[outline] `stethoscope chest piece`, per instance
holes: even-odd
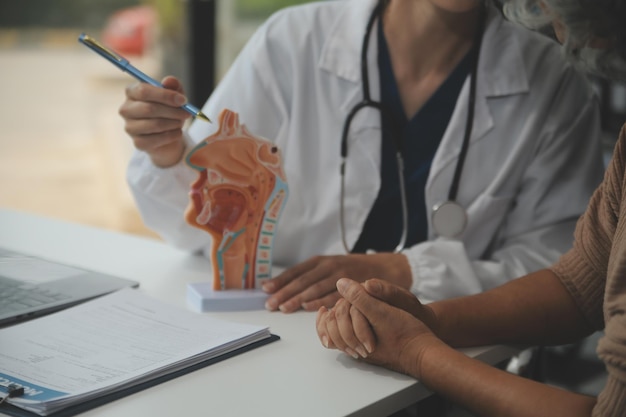
[[[452,238],[460,236],[464,231],[467,224],[467,214],[465,210],[461,205],[454,201],[446,201],[437,205],[433,208],[432,217],[431,217],[433,229],[438,236],[443,237]]]

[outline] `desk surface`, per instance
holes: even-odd
[[[205,313],[229,320],[269,326],[272,332],[280,336],[281,340],[229,359],[86,412],[83,416],[189,416],[200,415],[261,417],[266,416],[386,416],[429,395],[429,391],[416,380],[404,375],[356,361],[336,351],[324,349],[317,338],[315,330],[315,313],[299,312],[290,315],[260,310],[244,312]],[[188,308],[186,302],[186,284],[192,282],[206,281],[210,273],[209,260],[179,251],[158,241],[7,210],[0,208],[0,246],[139,281],[139,290],[163,301]],[[464,350],[468,355],[493,364],[510,357],[516,350],[503,346]]]

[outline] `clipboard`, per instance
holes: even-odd
[[[171,373],[157,377],[146,382],[106,394],[102,396],[79,404],[73,405],[48,415],[50,417],[70,417],[98,407],[105,404],[125,397],[176,378],[194,371],[211,365],[281,339],[278,335],[272,334],[268,338],[252,343],[232,351]],[[40,415],[20,408],[6,402],[0,406],[0,412],[10,416],[19,417],[41,417]]]

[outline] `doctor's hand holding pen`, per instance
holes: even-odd
[[[185,147],[182,128],[186,120],[192,117],[190,113],[181,108],[187,101],[180,81],[176,77],[168,76],[162,80],[163,88],[141,82],[134,83],[126,88],[126,99],[119,109],[119,113],[125,121],[125,130],[131,137],[136,148],[147,153],[156,166],[164,168],[174,165],[183,158]]]
[[[187,102],[180,81],[173,77],[164,78],[162,84],[132,65],[127,59],[97,41],[89,35],[83,33],[79,36],[78,41],[121,70],[140,81],[140,82],[126,88],[126,100],[118,111],[125,121],[125,130],[131,137],[137,149],[144,151],[148,154],[155,165],[162,168],[172,166],[182,159],[185,148],[182,131],[183,123],[190,117],[195,117],[211,122],[199,109]]]

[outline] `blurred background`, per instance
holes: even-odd
[[[249,37],[262,21],[279,8],[305,1],[289,0],[63,0],[0,0],[0,206],[109,229],[155,237],[142,223],[125,183],[125,168],[132,149],[131,141],[125,134],[118,109],[124,99],[124,87],[136,81],[76,41],[80,33],[86,32],[126,57],[138,68],[157,79],[171,73],[182,79],[191,102],[201,106]]]
[[[0,0],[0,206],[110,229],[155,237],[141,222],[125,182],[125,168],[133,147],[117,111],[124,98],[124,87],[136,81],[76,41],[80,33],[85,31],[125,56],[140,69],[158,79],[168,73],[182,79],[191,102],[201,106],[254,30],[273,12],[280,8],[306,0]],[[626,114],[626,90],[624,86],[595,81],[602,104],[608,156]]]

